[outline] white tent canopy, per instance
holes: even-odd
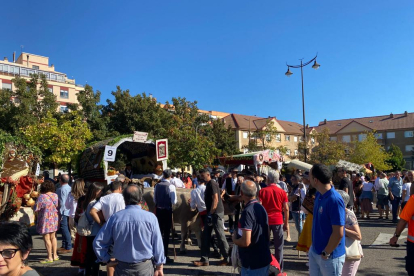
[[[360,172],[359,171],[364,168],[362,167],[364,166],[360,165],[343,160],[339,160],[337,164],[336,163],[336,167],[343,167],[348,171],[356,171]]]
[[[299,169],[305,171],[310,171],[310,170],[312,167],[312,165],[298,160],[293,160],[288,163],[288,168],[289,168]]]

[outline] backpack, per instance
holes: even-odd
[[[92,231],[93,224],[94,223],[90,224],[85,214],[85,212],[83,212],[80,217],[78,221],[77,228],[77,233],[81,236],[90,236]]]

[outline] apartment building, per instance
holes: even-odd
[[[243,152],[245,146],[249,144],[249,138],[255,140],[255,143],[260,146],[260,142],[253,136],[254,131],[260,130],[265,128],[269,120],[273,122],[273,126],[277,128],[277,133],[271,140],[269,146],[276,148],[281,146],[286,148],[285,160],[295,159],[298,155],[298,144],[303,141],[303,126],[297,123],[288,121],[279,120],[275,117],[262,118],[262,117],[234,114],[230,114],[222,119],[226,126],[230,126],[235,132],[235,136],[237,141],[239,150]],[[311,144],[315,144],[315,140],[309,135],[307,139],[308,141],[308,146]],[[315,132],[315,129],[307,127],[306,132],[310,134]]]
[[[30,80],[30,74],[44,74],[48,81],[50,91],[51,91],[55,94],[60,105],[59,108],[62,112],[67,111],[67,103],[78,103],[77,98],[77,93],[85,88],[81,85],[75,83],[75,79],[69,79],[66,74],[56,71],[53,64],[49,65],[49,58],[47,57],[37,55],[23,52],[16,60],[13,52],[13,58],[10,62],[7,57],[0,61],[0,88],[14,90],[15,88],[11,80],[17,76]]]
[[[392,114],[380,116],[369,117],[327,121],[326,119],[320,123],[315,128],[317,132],[322,132],[326,127],[329,131],[330,139],[333,140],[349,143],[355,141],[361,141],[366,138],[366,132],[376,131],[377,142],[387,149],[393,144],[400,148],[406,161],[406,169],[414,169],[414,113],[408,113],[407,111],[401,114]]]

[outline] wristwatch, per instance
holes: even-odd
[[[322,256],[329,258],[331,255],[332,254],[328,254],[326,251],[322,251]]]
[[[396,233],[394,233],[394,237],[400,238],[399,237],[401,236]]]

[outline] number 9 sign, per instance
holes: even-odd
[[[105,146],[104,161],[113,162],[115,161],[116,153],[116,147],[109,146]]]

